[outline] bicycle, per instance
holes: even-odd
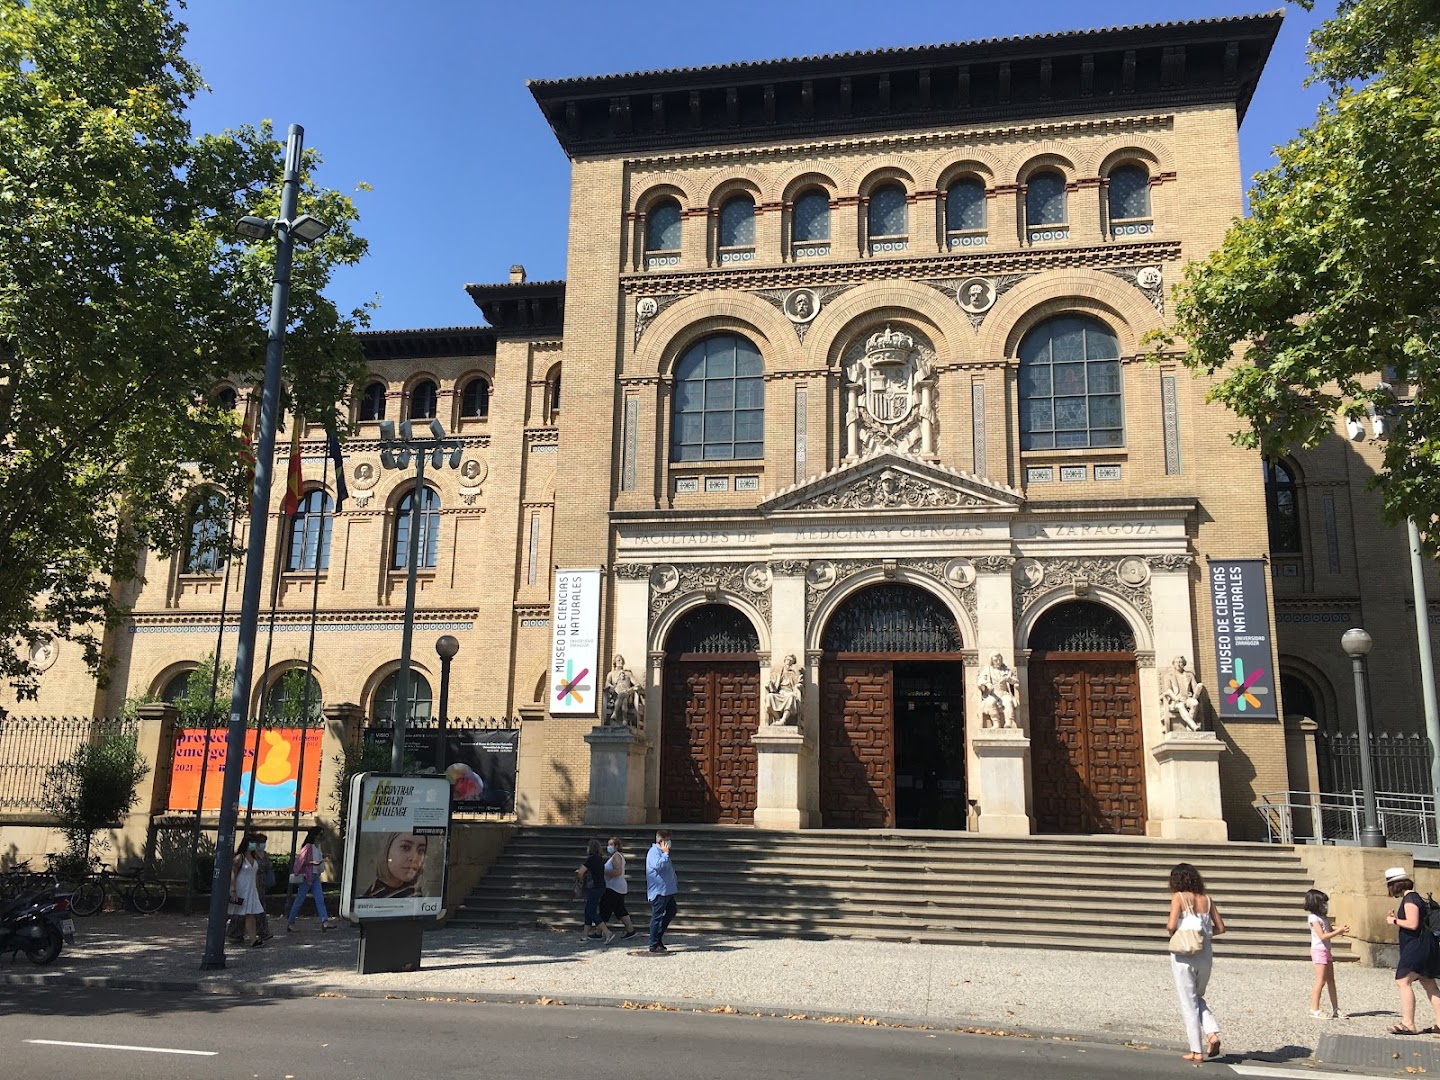
[[[71,897],[71,908],[77,916],[88,916],[102,910],[108,893],[112,893],[129,904],[139,913],[150,914],[160,910],[168,899],[168,888],[150,868],[142,867],[117,872],[102,864],[101,868],[77,886]]]
[[[12,864],[0,877],[0,900],[14,899],[31,892],[56,884],[58,879],[52,870],[31,870],[29,859]]]

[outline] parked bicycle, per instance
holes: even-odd
[[[103,864],[99,869],[76,886],[71,898],[71,908],[77,916],[89,916],[101,910],[108,894],[113,894],[142,914],[149,914],[160,910],[168,898],[168,888],[152,869],[141,867],[118,872]]]
[[[0,900],[14,899],[50,886],[57,884],[57,875],[51,870],[31,869],[29,859],[12,864],[0,877]]]

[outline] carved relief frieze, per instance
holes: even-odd
[[[634,344],[638,343],[644,331],[660,312],[683,297],[681,293],[661,296],[641,296],[635,302]]]
[[[1072,586],[1077,597],[1084,597],[1091,586],[1102,586],[1122,597],[1141,613],[1148,627],[1154,628],[1153,608],[1148,578],[1143,585],[1130,585],[1121,574],[1121,559],[1097,557],[1021,559],[1014,569],[1013,592],[1013,609],[1021,618],[1040,595],[1057,587]]]
[[[876,564],[872,561],[862,560],[816,560],[811,563],[806,579],[806,620],[808,625],[816,610],[827,592],[837,584]]]
[[[649,578],[653,568],[651,564],[635,563],[618,563],[612,569],[617,578],[632,580],[641,580]]]
[[[845,453],[847,462],[884,451],[932,458],[936,451],[937,404],[936,354],[930,342],[915,330],[885,325],[882,329],[853,343],[841,359],[845,378]]]
[[[1097,267],[1102,271],[1125,280],[1139,290],[1161,315],[1165,314],[1164,277],[1160,264],[1156,263],[1136,266],[1108,267]]]
[[[1033,274],[1011,274],[995,276],[948,277],[922,280],[922,283],[943,293],[960,307],[976,331],[980,329],[986,316],[1001,296]]]
[[[713,598],[720,590],[745,597],[757,610],[767,625],[771,619],[770,572],[763,563],[693,563],[689,564],[664,564],[651,573],[650,612],[652,624],[672,605],[688,595],[701,591]]]
[[[854,287],[854,284],[809,286],[787,289],[771,289],[759,290],[754,294],[776,307],[790,320],[799,340],[803,341],[808,330],[824,305],[834,298]]]
[[[1146,556],[1145,561],[1152,570],[1159,570],[1167,572],[1177,572],[1186,571],[1195,563],[1195,556],[1187,554],[1167,554],[1155,556]]]
[[[771,560],[768,565],[771,571],[775,576],[794,577],[804,576],[808,574],[809,564],[808,560]]]
[[[989,505],[978,496],[956,489],[934,485],[919,477],[887,467],[879,472],[837,489],[820,493],[795,505],[794,509],[856,510],[883,509],[941,509]]]
[[[977,570],[984,573],[998,573],[1009,574],[1016,561],[1015,556],[1003,555],[977,556],[973,561]]]

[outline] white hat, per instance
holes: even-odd
[[[1387,869],[1384,876],[1387,884],[1393,884],[1398,881],[1411,879],[1411,873],[1399,866]]]

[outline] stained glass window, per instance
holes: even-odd
[[[1059,172],[1043,171],[1031,176],[1027,182],[1025,199],[1027,225],[1032,227],[1065,224],[1067,220],[1065,180]]]
[[[890,184],[876,188],[870,195],[868,218],[868,232],[871,239],[882,237],[903,237],[908,235],[908,223],[906,194],[902,186]]]
[[[186,550],[184,572],[188,574],[211,574],[219,572],[223,564],[221,556],[222,543],[225,536],[225,521],[229,507],[223,496],[213,492],[201,497],[197,502],[190,517],[190,538]]]
[[[742,247],[753,247],[755,243],[755,208],[753,199],[747,195],[736,195],[725,202],[721,208],[719,223],[719,246],[723,248]]]
[[[811,189],[803,194],[795,201],[793,215],[793,241],[797,243],[828,241],[831,237],[830,214],[830,200],[827,192],[820,189]]]
[[[487,417],[490,403],[490,385],[487,379],[478,377],[466,384],[462,394],[462,417],[469,418],[480,418]]]
[[[743,337],[726,334],[706,338],[690,348],[676,365],[672,458],[677,461],[747,459],[763,457],[764,398],[763,361],[755,345]]]
[[[948,232],[980,231],[986,228],[986,208],[985,185],[979,178],[967,177],[953,183],[946,194],[946,228]]]
[[[429,380],[423,380],[413,386],[410,395],[409,419],[435,419],[438,399],[438,389],[435,383]]]
[[[319,569],[327,569],[333,526],[333,501],[324,491],[318,489],[308,492],[300,501],[292,523],[287,564],[288,571],[315,570],[318,562]]]
[[[645,235],[645,247],[647,252],[678,251],[681,246],[681,211],[678,203],[670,199],[665,199],[653,205],[646,214]]]
[[[1137,165],[1122,165],[1111,172],[1108,182],[1108,213],[1111,221],[1145,218],[1150,218],[1149,177],[1147,170]]]
[[[427,569],[436,568],[438,561],[438,545],[440,521],[440,499],[434,490],[427,487],[423,491],[420,508],[418,566]],[[415,494],[411,490],[402,499],[397,507],[394,534],[395,538],[392,566],[397,569],[407,569],[408,565],[412,507]]]
[[[1302,546],[1296,483],[1293,474],[1282,462],[1267,460],[1264,464],[1266,505],[1270,547],[1272,554],[1302,554]]]
[[[432,691],[427,678],[412,667],[408,677],[408,696],[410,705],[407,720],[422,720],[430,718],[432,710]],[[372,719],[378,723],[393,723],[395,719],[399,672],[397,671],[384,678],[377,689]]]
[[[372,382],[365,387],[361,397],[359,416],[360,421],[376,421],[385,419],[386,387],[383,382]]]
[[[1121,446],[1125,440],[1118,339],[1105,325],[1088,316],[1066,315],[1049,319],[1030,331],[1020,343],[1019,389],[1022,450],[1032,450]]]

